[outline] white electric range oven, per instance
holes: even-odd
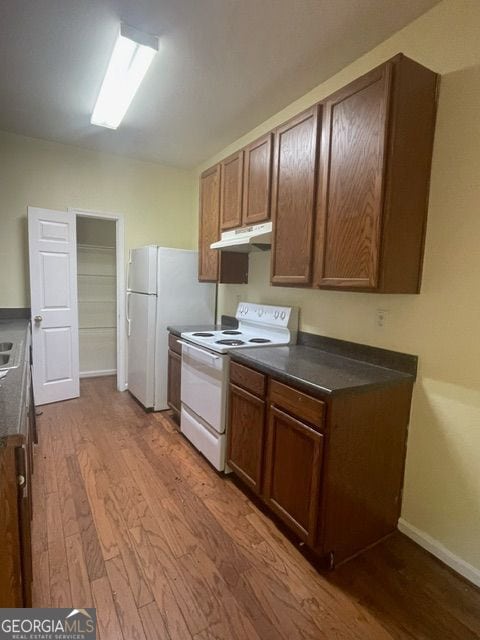
[[[229,372],[229,354],[230,350],[260,347],[272,347],[296,343],[298,323],[298,309],[292,308],[241,302],[237,308],[236,316],[239,328],[214,331],[188,332],[181,333],[182,355],[181,388],[181,431],[217,470],[228,472],[225,465],[227,416],[227,396]]]

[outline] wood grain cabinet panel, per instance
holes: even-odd
[[[280,284],[307,285],[311,283],[312,269],[317,167],[318,124],[321,105],[316,105],[275,130],[274,168],[272,206],[273,232],[271,274],[271,284]]]
[[[236,385],[262,398],[265,397],[266,383],[266,376],[261,373],[241,364],[232,361],[230,364],[230,381]]]
[[[203,173],[200,180],[200,209],[199,232],[199,267],[198,280],[208,282],[216,282],[218,279],[219,265],[219,256],[218,251],[210,249],[210,245],[218,240],[219,234],[220,192],[220,165],[216,165]]]
[[[436,107],[437,75],[401,54],[351,83],[324,101],[319,178],[316,233],[315,284],[320,287],[399,293],[418,293],[420,285]]]
[[[323,435],[275,406],[270,404],[269,411],[268,438],[265,475],[264,496],[267,503],[276,514],[303,540],[314,546],[318,523],[323,445]]]
[[[181,355],[172,350],[168,350],[168,372],[167,395],[167,404],[174,413],[174,417],[179,420],[181,408]]]
[[[350,286],[373,287],[377,286],[383,192],[382,184],[390,76],[390,66],[385,66],[347,87],[325,102],[323,127],[324,145],[328,150],[328,165],[322,178],[325,189],[324,239],[323,266],[321,280],[322,284],[341,284]]]
[[[229,424],[227,448],[227,463],[232,469],[250,488],[259,493],[261,488],[264,444],[265,414],[265,401],[255,396],[234,384],[229,385]]]
[[[240,226],[242,222],[243,173],[243,151],[240,151],[227,158],[220,163],[221,171],[220,221],[220,229],[225,230]]]
[[[244,153],[243,214],[243,225],[257,224],[265,221],[270,218],[272,164],[273,140],[273,133],[268,134],[250,144],[245,148]]]

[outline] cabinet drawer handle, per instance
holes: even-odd
[[[18,475],[17,478],[17,482],[19,487],[23,487],[25,484],[25,476],[21,475]]]

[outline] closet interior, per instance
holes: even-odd
[[[116,287],[116,221],[77,216],[77,263],[80,365],[80,377],[91,377],[116,374],[117,330]]]

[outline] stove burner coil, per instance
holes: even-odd
[[[244,341],[237,339],[221,339],[223,340],[218,340],[217,339],[216,344],[231,346],[238,346],[244,344],[245,344]]]
[[[248,341],[251,343],[257,343],[261,344],[266,343],[270,343],[271,341],[270,339],[262,338],[253,338]]]
[[[241,331],[235,330],[226,330],[222,331],[222,334],[227,335],[241,335],[242,333]]]
[[[214,334],[209,332],[196,332],[191,335],[198,337],[213,337]]]

